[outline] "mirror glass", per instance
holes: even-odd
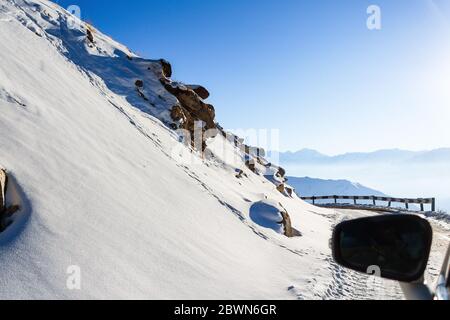
[[[369,270],[380,270],[382,277],[400,281],[411,282],[421,278],[425,270],[430,253],[432,234],[432,228],[426,220],[412,215],[394,215],[392,216],[381,216],[359,219],[342,223],[336,229],[334,237],[334,255],[337,262],[346,267],[363,272],[369,272]]]

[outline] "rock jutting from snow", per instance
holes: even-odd
[[[269,200],[265,200],[254,203],[251,207],[250,210],[250,216],[253,222],[265,228],[271,229],[278,233],[290,238],[301,236],[301,233],[293,227],[291,218],[286,209],[279,203]]]
[[[160,61],[162,68],[163,77],[168,78],[172,77],[172,67],[170,63],[167,60],[163,59],[158,60]]]
[[[86,32],[86,37],[89,42],[93,44],[94,43],[94,39],[93,32],[92,33],[91,28],[87,27]]]
[[[214,105],[204,103],[202,97],[198,94],[190,87],[177,82],[172,81],[169,77],[172,75],[172,69],[170,64],[165,60],[160,60],[162,69],[162,74],[160,80],[161,83],[168,92],[175,96],[179,103],[171,108],[170,113],[172,120],[178,123],[178,128],[186,130],[190,133],[192,146],[195,146],[195,130],[198,129],[198,123],[202,123],[201,129],[202,131],[201,151],[205,151],[207,138],[212,137],[204,134],[206,131],[217,130],[217,126],[215,120],[216,115]],[[206,96],[201,89],[200,93]]]
[[[188,85],[187,87],[195,92],[198,96],[204,100],[208,99],[210,95],[209,91],[204,87],[199,85]]]

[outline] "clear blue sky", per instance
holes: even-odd
[[[173,64],[175,78],[184,82],[205,85],[212,93],[210,100],[216,107],[219,122],[228,129],[267,128],[281,129],[281,149],[294,151],[306,147],[332,154],[349,151],[367,151],[384,148],[427,149],[450,146],[450,1],[444,0],[214,0],[138,0],[61,0],[56,2],[65,7],[75,3],[81,7],[83,18],[145,58],[165,58]],[[372,4],[380,5],[382,12],[382,30],[370,31],[366,28],[367,7]]]

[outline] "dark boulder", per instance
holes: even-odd
[[[286,170],[280,167],[279,168],[277,174],[278,177],[284,178],[286,175]]]
[[[167,78],[170,78],[172,75],[172,67],[170,63],[166,60],[164,59],[160,59],[160,61],[162,68],[163,76]]]
[[[284,227],[284,233],[286,237],[290,238],[297,237],[301,237],[302,235],[299,231],[292,227],[292,222],[290,217],[288,213],[286,212],[281,212],[283,219],[282,223]]]
[[[184,86],[175,85],[169,80],[162,78],[161,83],[165,86],[166,90],[176,97],[180,104],[180,105],[193,120],[193,122],[198,121],[203,121],[205,124],[205,130],[216,129],[215,118],[215,110],[213,106],[208,104],[205,104],[196,93],[192,90]]]
[[[256,173],[256,161],[252,159],[251,160],[247,160],[245,164],[249,170],[250,170],[255,173]]]

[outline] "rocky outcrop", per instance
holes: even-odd
[[[182,108],[191,115],[194,121],[201,121],[205,123],[205,130],[216,129],[215,118],[215,110],[213,106],[209,104],[204,103],[200,97],[192,90],[185,86],[174,83],[167,79],[162,79],[161,81],[167,91],[168,91],[176,97],[180,104],[178,107]]]
[[[175,122],[169,125],[173,130],[182,129],[190,133],[192,147],[199,149],[201,143],[201,152],[205,151],[206,147],[206,141],[209,137],[205,135],[206,131],[220,134],[237,147],[244,155],[245,166],[251,171],[256,174],[262,173],[268,178],[267,172],[270,172],[270,180],[279,192],[288,197],[292,197],[294,190],[286,185],[286,172],[283,168],[275,166],[270,163],[265,159],[266,151],[262,148],[254,147],[244,144],[244,140],[233,134],[226,132],[215,120],[216,116],[215,107],[204,102],[210,95],[207,89],[199,85],[186,85],[171,80],[172,72],[172,67],[168,61],[161,59],[159,61],[161,66],[159,70],[154,70],[159,77],[161,83],[167,91],[177,98],[178,103],[171,108],[170,113],[171,119]],[[139,93],[144,97],[141,90],[144,84],[137,80],[136,86]],[[199,135],[195,130],[199,130],[199,123],[201,124],[202,136],[202,142],[196,140]],[[245,175],[242,170],[237,173],[236,177],[240,179]]]
[[[287,211],[282,205],[280,202],[280,207],[284,210],[280,212],[283,218],[282,223],[284,227],[284,232],[285,236],[290,238],[294,237],[298,237],[302,236],[302,234],[292,226],[292,222],[290,217]]]
[[[256,165],[256,161],[254,159],[250,159],[245,162],[246,167],[251,171],[254,173],[257,173]]]
[[[279,184],[277,187],[277,189],[280,193],[284,194],[286,191],[285,185],[282,183],[283,184]]]
[[[94,40],[93,31],[89,28],[91,27],[87,27],[86,32],[86,37],[88,41],[92,44],[94,44]]]
[[[209,91],[205,88],[203,86],[197,85],[188,85],[187,87],[195,92],[198,96],[204,100],[208,99],[210,95]]]
[[[282,223],[284,227],[284,232],[285,236],[290,238],[303,236],[302,235],[299,231],[292,227],[292,224],[291,219],[288,213],[286,212],[281,212],[283,219]]]
[[[245,178],[249,178],[248,177],[242,169],[237,169],[236,172],[236,178],[241,179],[245,177]]]
[[[8,177],[6,172],[4,169],[0,169],[0,233],[4,231],[11,223],[10,219],[13,214],[19,210],[19,206],[12,206],[8,207],[6,201],[6,197],[8,182]]]
[[[143,88],[144,86],[144,84],[142,80],[136,80],[135,85],[137,88]]]
[[[6,204],[6,199],[5,201],[6,194],[7,178],[6,171],[2,169],[0,169],[0,212],[2,211]]]
[[[278,169],[277,176],[281,178],[285,178],[286,174],[286,170],[284,168],[280,167]]]
[[[162,75],[164,78],[168,78],[172,77],[172,67],[170,63],[164,59],[160,59],[159,61],[160,61],[162,68]]]

